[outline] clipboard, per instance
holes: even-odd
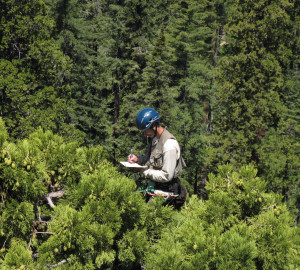
[[[129,168],[142,169],[147,169],[148,167],[149,166],[143,165],[143,166],[136,163],[131,163],[124,161],[119,162],[124,166]]]

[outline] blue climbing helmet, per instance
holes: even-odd
[[[152,108],[144,108],[137,114],[136,119],[136,123],[139,130],[144,130],[150,128],[155,122],[159,122],[160,118],[160,117],[156,110]]]

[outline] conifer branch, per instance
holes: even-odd
[[[30,248],[33,236],[37,234],[48,234],[53,235],[56,233],[50,232],[41,232],[33,231],[35,232],[31,233],[30,240],[28,244],[28,250]]]

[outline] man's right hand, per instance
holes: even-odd
[[[133,154],[134,155],[129,154],[131,155],[128,155],[128,162],[131,163],[137,163],[138,161],[138,157],[137,156]]]

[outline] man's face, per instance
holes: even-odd
[[[155,137],[155,133],[153,129],[151,128],[149,129],[143,130],[142,133],[143,135],[150,138],[154,138]]]

